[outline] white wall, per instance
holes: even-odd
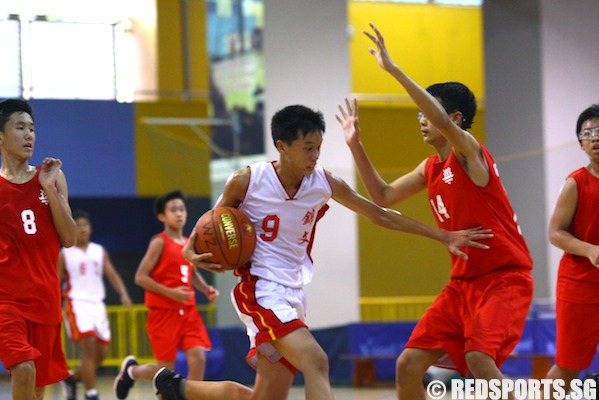
[[[265,0],[265,18],[264,41],[266,87],[265,114],[268,119],[280,108],[293,104],[302,104],[323,112],[327,126],[319,164],[354,186],[353,160],[344,142],[340,126],[334,117],[338,103],[351,93],[348,38],[347,31],[347,0]],[[314,281],[306,287],[308,298],[307,324],[312,328],[345,324],[359,320],[358,296],[357,216],[331,200],[331,209],[317,226],[316,237],[312,255],[315,263]],[[278,156],[268,131],[265,140],[268,158],[275,160]],[[265,125],[269,127],[269,119]]]
[[[485,44],[486,126],[489,148],[497,158],[502,178],[518,216],[535,262],[535,297],[555,297],[555,284],[561,251],[549,244],[547,232],[548,223],[560,189],[568,173],[588,163],[575,138],[575,123],[581,111],[599,99],[599,85],[596,78],[599,64],[599,30],[593,28],[599,19],[599,3],[595,0],[487,0],[483,5]]]
[[[599,103],[599,83],[597,79],[599,72],[599,29],[596,29],[599,19],[599,3],[595,0],[580,0],[572,1],[546,0],[541,2],[541,43],[542,65],[541,73],[543,84],[542,100],[545,149],[545,169],[547,216],[547,225],[558,195],[567,175],[572,171],[588,164],[588,159],[581,149],[575,135],[576,122],[581,112],[593,103]],[[551,294],[554,298],[558,264],[563,252],[549,244],[548,257]]]

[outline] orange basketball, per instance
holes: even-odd
[[[252,223],[244,213],[236,208],[228,207],[217,207],[207,212],[200,217],[195,226],[196,235],[195,248],[196,252],[201,253],[211,252],[213,255],[208,261],[218,264],[221,264],[224,269],[233,269],[243,265],[249,260],[255,248],[256,242],[256,235],[254,227]]]

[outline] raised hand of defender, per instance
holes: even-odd
[[[373,48],[369,48],[369,52],[375,57],[380,67],[387,71],[389,71],[396,66],[392,60],[386,48],[383,36],[373,23],[369,23],[370,27],[374,31],[375,35],[374,35],[364,29],[363,32],[376,46],[376,50]]]
[[[467,260],[468,258],[467,254],[466,254],[459,249],[464,246],[468,246],[483,249],[488,249],[490,246],[477,242],[479,240],[491,238],[495,235],[492,234],[490,229],[484,229],[481,227],[477,227],[464,230],[456,231],[446,231],[447,237],[444,242],[449,251],[461,258]]]
[[[338,105],[338,107],[340,114],[335,114],[336,119],[340,123],[343,128],[346,143],[349,145],[353,142],[359,141],[360,137],[360,130],[358,118],[358,107],[356,98],[351,103],[346,97],[345,102],[345,110],[342,105]]]

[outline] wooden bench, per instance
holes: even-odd
[[[398,355],[383,354],[365,355],[344,354],[340,356],[340,359],[354,362],[353,377],[353,386],[358,387],[392,386],[394,386],[394,382],[392,383],[387,382],[383,383],[378,381],[376,373],[375,364],[375,360],[393,360],[397,359]]]
[[[378,382],[375,365],[375,360],[393,360],[397,359],[398,355],[383,354],[371,355],[363,355],[345,354],[340,356],[340,359],[354,362],[353,377],[353,386],[359,387],[391,386],[395,383],[384,383]],[[512,353],[508,357],[514,359],[531,359],[531,371],[530,378],[535,379],[545,379],[552,365],[554,356],[546,354],[525,354]]]

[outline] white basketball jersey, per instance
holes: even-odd
[[[245,197],[239,208],[248,216],[255,226],[257,237],[256,249],[251,259],[250,274],[294,288],[300,288],[311,281],[313,272],[313,265],[308,253],[308,246],[311,241],[318,212],[332,196],[332,190],[323,168],[317,165],[313,173],[304,177],[297,192],[292,198],[284,188],[272,162],[259,162],[249,166],[251,172],[249,186]]]
[[[68,298],[78,300],[91,301],[95,302],[104,300],[105,294],[105,289],[103,281],[104,251],[103,247],[96,243],[90,242],[85,251],[79,247],[75,246],[61,249],[64,255],[67,285],[66,290]]]

